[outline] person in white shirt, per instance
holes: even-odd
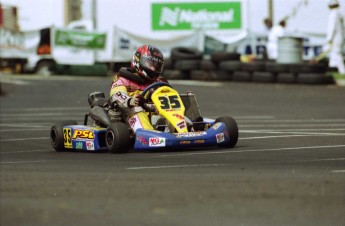
[[[339,73],[345,75],[345,71],[344,60],[342,55],[343,45],[344,47],[345,31],[344,18],[340,11],[339,6],[339,2],[336,0],[328,0],[328,4],[330,11],[328,20],[327,37],[327,42],[330,49],[329,60],[329,67],[336,67]]]
[[[278,25],[272,27],[268,35],[267,50],[268,58],[271,60],[276,60],[278,56],[278,40],[279,38],[284,36],[285,32],[286,22],[286,20],[281,20]]]

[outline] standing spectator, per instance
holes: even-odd
[[[268,32],[269,31],[270,31],[272,27],[273,23],[272,25],[272,20],[269,18],[265,18],[263,21],[264,24]]]
[[[338,0],[328,0],[328,4],[330,11],[328,21],[327,38],[327,42],[330,49],[330,52],[329,67],[335,67],[337,68],[339,73],[344,74],[345,74],[345,70],[344,61],[342,54],[342,50],[344,43],[345,35],[344,18],[341,13],[339,7],[340,6]]]
[[[263,23],[265,26],[267,32],[266,36],[267,34],[267,38],[268,36],[268,35],[273,25],[272,20],[269,18],[265,18],[263,21]],[[268,60],[267,48],[267,44],[266,46],[261,47],[263,48],[262,55],[263,53],[263,58],[264,60]],[[265,38],[265,42],[267,43],[268,37],[266,40]]]
[[[278,39],[283,36],[284,36],[285,32],[286,23],[286,19],[284,19],[280,21],[278,25],[272,27],[270,31],[269,32],[268,37],[267,48],[268,58],[271,60],[276,60],[278,56]]]

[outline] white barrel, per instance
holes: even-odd
[[[302,63],[303,61],[303,38],[299,37],[280,37],[278,41],[278,53],[277,62],[280,63],[287,63],[285,64],[294,63]]]

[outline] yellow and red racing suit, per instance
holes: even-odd
[[[134,132],[140,128],[151,130],[154,130],[151,124],[147,114],[142,107],[131,107],[128,103],[129,99],[135,96],[140,94],[147,86],[155,82],[161,81],[166,82],[168,81],[161,77],[157,78],[156,81],[148,82],[144,80],[141,81],[141,79],[138,74],[132,73],[132,76],[137,76],[132,79],[129,73],[133,70],[122,68],[119,73],[115,74],[111,87],[110,96],[117,100],[119,107],[123,110],[125,118],[128,122]],[[126,76],[122,73],[120,73],[126,69]]]

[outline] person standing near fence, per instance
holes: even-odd
[[[329,56],[329,67],[333,67],[337,68],[339,73],[345,75],[345,71],[344,60],[342,54],[344,44],[345,34],[345,29],[344,18],[340,11],[339,7],[340,7],[338,0],[328,0],[328,5],[330,12],[328,20],[327,35],[327,42],[330,53]]]
[[[278,40],[279,38],[284,36],[285,32],[286,23],[286,19],[284,19],[280,21],[278,25],[272,27],[269,32],[268,36],[267,49],[268,58],[271,60],[276,60],[278,56]]]

